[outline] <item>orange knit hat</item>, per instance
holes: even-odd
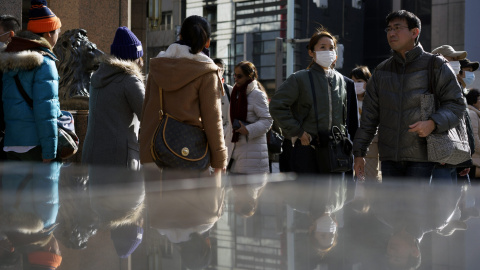
[[[27,30],[36,33],[45,33],[53,31],[60,28],[61,24],[60,20],[47,6],[46,0],[31,0],[31,6],[29,14],[29,21],[27,26]]]
[[[62,259],[63,258],[59,255],[52,253],[44,251],[37,251],[29,254],[28,255],[28,260],[33,270],[34,269],[55,269],[59,267],[61,263]]]

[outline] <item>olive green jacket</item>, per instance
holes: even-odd
[[[345,133],[346,117],[346,108],[347,100],[346,85],[342,75],[335,70],[331,70],[331,77],[327,78],[326,74],[323,68],[315,64],[308,70],[302,70],[290,75],[287,79],[278,89],[270,102],[270,113],[274,119],[281,128],[283,132],[292,137],[296,136],[300,137],[305,131],[311,135],[330,132],[332,126],[338,126]],[[313,98],[309,76],[310,71],[313,76],[313,81],[315,88],[318,116],[318,130],[315,115]]]

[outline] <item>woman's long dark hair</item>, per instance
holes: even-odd
[[[210,38],[211,34],[211,27],[207,20],[204,18],[196,15],[192,15],[185,19],[182,25],[180,33],[181,39],[191,44],[191,49],[189,53],[196,54],[202,51]]]

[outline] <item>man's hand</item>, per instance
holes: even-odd
[[[364,157],[355,157],[354,160],[354,168],[355,174],[358,180],[363,182],[364,180],[365,182],[365,176],[364,172],[365,166],[366,161],[365,161]]]
[[[466,168],[460,172],[459,173],[460,176],[466,176],[468,173],[469,175],[470,169],[471,168]]]
[[[417,133],[419,137],[426,137],[431,134],[431,133],[435,128],[435,122],[432,120],[428,120],[426,121],[419,121],[409,126],[410,129],[407,131]]]

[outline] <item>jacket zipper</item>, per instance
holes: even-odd
[[[328,88],[329,107],[329,120],[328,131],[329,133],[332,127],[332,120],[333,116],[332,103],[332,90],[331,81],[329,81],[329,79],[328,75],[326,76]],[[327,72],[329,72],[328,70]]]
[[[406,63],[403,63],[402,66],[403,70],[402,71],[401,81],[400,90],[400,107],[401,105],[400,112],[404,111],[403,110],[402,106],[403,104],[403,93],[404,79],[406,67]],[[397,141],[395,155],[395,160],[398,161],[399,152],[399,148],[400,134],[398,134],[397,137]],[[397,128],[399,132],[401,127],[402,113],[399,114],[400,119],[399,119]]]

